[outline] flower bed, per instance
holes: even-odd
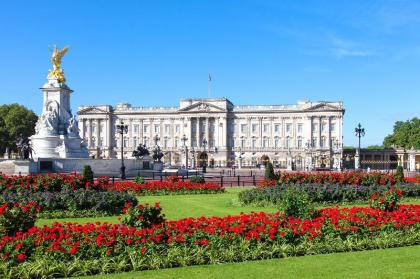
[[[378,185],[368,186],[360,185],[356,186],[352,185],[330,184],[311,183],[306,184],[294,184],[295,187],[306,192],[312,201],[320,204],[343,203],[349,203],[361,201],[367,202],[373,194],[380,194],[389,190],[394,186],[384,185]],[[285,191],[289,186],[285,184],[277,185],[274,183],[265,182],[263,187],[256,188],[242,191],[238,194],[239,201],[246,205],[250,205],[251,204],[263,206],[267,204],[274,205],[280,204]],[[404,184],[399,187],[405,197],[420,197],[420,184]]]
[[[187,181],[181,181],[179,177],[173,176],[168,177],[163,181],[151,181],[144,183],[138,183],[131,181],[115,181],[113,184],[108,177],[101,177],[96,179],[95,183],[85,182],[81,176],[76,174],[49,174],[47,175],[15,176],[8,176],[0,175],[0,193],[7,192],[22,192],[26,193],[33,192],[59,192],[65,190],[94,189],[104,191],[132,191],[139,195],[154,195],[177,194],[197,194],[220,193],[224,192],[224,188],[217,184],[213,183],[203,183]]]
[[[196,183],[188,181],[173,181],[168,179],[163,181],[153,181],[147,182],[143,184],[139,184],[131,181],[117,181],[113,184],[110,184],[107,186],[109,190],[116,191],[133,191],[139,195],[157,195],[180,194],[206,194],[221,193],[225,191],[224,188],[217,184],[213,183]]]
[[[109,178],[100,178],[93,184],[84,180],[81,176],[74,174],[49,174],[47,175],[13,176],[0,176],[0,203],[35,202],[43,208],[40,214],[43,218],[87,217],[120,214],[125,204],[129,202],[133,204],[138,204],[135,195],[124,192],[109,191],[107,186],[109,183]]]
[[[26,232],[13,237],[5,236],[0,240],[0,277],[24,278],[28,277],[86,275],[120,271],[154,269],[168,267],[261,259],[300,255],[359,250],[420,244],[420,205],[404,205],[391,212],[376,209],[356,207],[350,208],[329,208],[320,210],[316,218],[303,220],[287,217],[280,213],[269,214],[261,213],[242,214],[237,216],[189,218],[168,222],[143,229],[121,225],[102,224],[98,223],[84,225],[68,223],[64,224],[56,223],[51,227],[35,227]]]
[[[354,185],[372,186],[375,185],[394,185],[399,182],[397,178],[390,174],[383,173],[377,172],[345,172],[281,172],[278,182],[280,184],[309,184],[313,183],[322,184]]]

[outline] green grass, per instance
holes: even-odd
[[[159,202],[167,219],[172,220],[189,217],[210,216],[217,216],[236,215],[241,212],[248,213],[253,211],[257,212],[261,211],[270,212],[274,212],[278,210],[273,206],[262,207],[252,206],[242,206],[238,200],[238,192],[251,187],[236,187],[234,188],[227,188],[226,193],[220,194],[185,195],[146,196],[138,197],[140,203],[150,203]],[[117,216],[113,216],[109,217],[76,218],[54,219],[41,219],[37,221],[36,225],[39,226],[52,224],[55,221],[63,222],[92,223],[96,221],[114,223],[118,223],[119,221]],[[404,203],[420,203],[420,199],[412,199],[410,200],[405,200]],[[357,206],[366,206],[368,203],[358,203]],[[354,204],[346,206],[354,206]]]
[[[383,279],[388,278],[420,278],[420,246],[407,247],[357,252],[341,253],[270,260],[255,261],[229,264],[199,266],[165,269],[149,271],[133,272],[87,277],[84,278],[98,279],[103,278],[120,278],[124,279],[139,278],[241,278],[379,278]]]
[[[187,217],[212,216],[217,216],[236,215],[241,212],[248,213],[253,211],[260,212],[258,211],[274,212],[278,209],[272,207],[243,206],[239,203],[237,193],[249,187],[239,187],[237,188],[228,188],[226,193],[220,194],[185,195],[144,196],[137,197],[140,203],[148,203],[152,204],[156,202],[160,202],[163,212],[166,216],[167,219],[174,220]],[[37,221],[36,225],[40,226],[44,225],[48,225],[55,221],[64,222],[74,222],[83,223],[99,221],[103,222],[118,223],[118,216],[112,216],[110,217],[74,218],[56,219],[41,219]]]

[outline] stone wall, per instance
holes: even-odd
[[[16,174],[20,174],[24,175],[38,173],[49,173],[53,172],[58,173],[67,173],[74,172],[81,173],[85,165],[90,165],[96,177],[97,176],[113,176],[118,177],[120,173],[121,160],[117,159],[111,159],[107,160],[103,159],[86,159],[64,158],[41,158],[36,161],[22,160],[5,160],[0,162],[0,172],[9,175]],[[153,168],[152,162],[147,159],[143,160],[129,159],[125,159],[124,162],[126,169],[126,176],[137,176],[140,170],[148,169],[148,165]]]

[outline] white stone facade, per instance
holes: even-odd
[[[91,154],[106,158],[120,157],[121,134],[116,133],[116,125],[123,121],[128,127],[128,131],[123,140],[125,157],[129,157],[137,145],[145,143],[147,147],[153,147],[154,143],[153,138],[157,135],[160,139],[158,143],[165,154],[164,161],[173,165],[181,165],[184,156],[183,135],[187,138],[186,144],[189,153],[188,166],[198,165],[204,161],[209,165],[220,166],[253,167],[258,165],[262,156],[267,155],[274,164],[282,168],[311,170],[317,168],[341,169],[344,108],[342,102],[320,102],[300,101],[293,105],[274,105],[236,106],[226,98],[207,98],[203,99],[181,99],[179,107],[133,107],[129,104],[87,106],[80,106],[78,112],[80,134],[89,148]],[[205,138],[207,145],[202,144]]]

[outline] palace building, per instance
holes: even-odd
[[[318,168],[333,169],[341,169],[342,159],[344,108],[342,102],[318,101],[320,102],[300,101],[291,105],[235,105],[227,98],[202,98],[198,99],[181,99],[179,107],[135,107],[129,104],[121,103],[114,106],[108,105],[80,106],[78,112],[80,134],[92,155],[103,158],[119,158],[121,154],[121,141],[124,148],[124,155],[127,159],[139,144],[144,144],[149,148],[153,148],[157,142],[164,153],[164,162],[173,165],[196,166],[204,163],[210,166],[221,166],[252,167],[260,165],[262,158],[268,158],[276,167],[301,170],[310,170]],[[128,126],[128,132],[121,138],[115,127],[122,122]]]

